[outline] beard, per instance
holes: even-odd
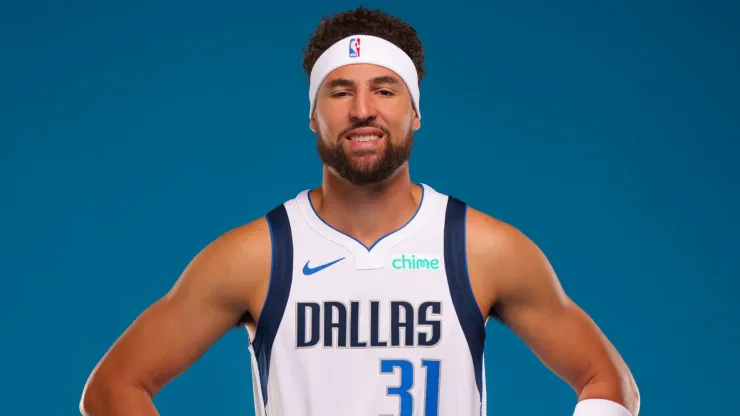
[[[318,142],[317,149],[322,162],[335,171],[337,175],[355,185],[378,184],[388,179],[405,163],[409,160],[413,144],[413,130],[410,130],[403,142],[399,144],[394,144],[389,131],[379,126],[365,123],[361,125],[355,125],[345,131],[360,127],[373,127],[381,129],[385,134],[383,146],[376,150],[361,150],[348,153],[343,146],[345,132],[339,135],[333,146],[326,143],[320,132],[317,134]]]

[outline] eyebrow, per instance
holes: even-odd
[[[390,84],[394,85],[399,83],[401,82],[394,77],[387,75],[386,76],[382,76],[376,77],[371,80],[371,84],[375,85],[380,84]]]
[[[326,88],[330,89],[338,87],[356,87],[356,83],[351,80],[343,78],[338,78],[330,81],[325,84]],[[371,78],[370,82],[372,85],[387,84],[396,85],[401,83],[394,77],[388,75]]]

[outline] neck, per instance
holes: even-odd
[[[321,187],[310,193],[312,201],[318,215],[326,222],[338,230],[353,237],[369,247],[381,237],[399,229],[409,221],[417,211],[421,198],[421,188],[411,183],[408,165],[404,165],[394,176],[381,183],[369,185],[355,185],[335,175],[325,165]]]

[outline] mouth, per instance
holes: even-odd
[[[344,138],[352,142],[357,143],[367,143],[377,141],[385,137],[385,133],[381,130],[376,128],[366,127],[354,129],[345,134]]]
[[[349,140],[355,142],[367,142],[380,139],[383,136],[373,135],[363,135],[361,136],[354,136],[348,137]]]

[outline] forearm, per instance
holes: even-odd
[[[629,374],[624,376],[597,376],[588,381],[582,388],[578,395],[579,402],[591,399],[600,399],[612,401],[626,408],[632,416],[638,416],[640,404],[639,392],[633,377]]]
[[[80,405],[80,412],[84,416],[160,416],[154,405],[150,394],[144,389],[132,386],[99,383],[89,385],[85,390]]]

